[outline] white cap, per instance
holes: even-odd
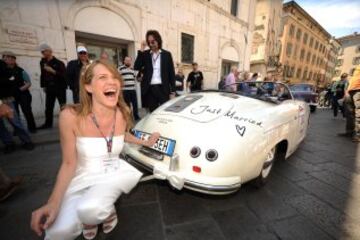
[[[78,46],[77,49],[77,53],[83,52],[87,52],[87,49],[83,46]]]
[[[39,49],[41,52],[45,50],[52,50],[50,46],[48,44],[44,43],[40,45],[39,48]]]

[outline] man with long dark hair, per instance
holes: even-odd
[[[149,108],[150,112],[154,111],[159,106],[169,100],[170,98],[175,97],[175,74],[173,60],[170,52],[162,49],[162,40],[158,31],[154,30],[149,30],[146,34],[146,41],[141,42],[141,48],[138,53],[134,66],[135,71],[143,69],[143,79],[141,83],[141,91],[144,106]],[[150,49],[145,50],[146,43]]]

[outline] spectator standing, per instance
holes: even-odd
[[[74,60],[71,60],[67,65],[66,71],[66,75],[68,83],[69,86],[72,91],[73,95],[73,102],[75,103],[79,103],[79,82],[81,74],[81,73],[86,66],[90,64],[90,61],[88,55],[87,49],[83,46],[78,46],[77,48],[77,52],[78,58]]]
[[[256,80],[257,82],[258,74],[258,73],[254,73],[249,81],[255,82]]]
[[[0,202],[4,200],[14,193],[14,192],[22,182],[22,177],[17,177],[12,179],[5,174],[1,168],[0,169]],[[1,99],[0,102],[0,119],[4,117],[6,117],[12,119],[13,117],[13,112],[11,108],[6,104],[2,103]]]
[[[172,56],[170,52],[162,49],[162,39],[158,31],[154,30],[149,30],[146,34],[146,41],[141,42],[141,48],[138,53],[135,63],[134,69],[140,71],[143,67],[143,78],[141,82],[141,91],[144,105],[149,108],[150,112],[154,111],[159,106],[175,96],[175,74]],[[146,43],[149,46],[150,50],[145,50]]]
[[[60,107],[64,106],[66,103],[66,91],[67,85],[65,77],[66,71],[64,63],[55,57],[50,46],[46,44],[40,45],[40,50],[43,57],[40,62],[40,71],[41,69],[40,84],[44,90],[46,95],[45,118],[45,123],[38,128],[41,129],[53,128],[53,112],[56,99],[58,100]]]
[[[202,72],[198,70],[198,65],[195,61],[194,63],[192,63],[193,70],[189,74],[187,80],[187,88],[190,89],[191,92],[198,91],[202,90],[203,84],[203,76]]]
[[[6,104],[11,108],[12,116],[11,114],[4,117],[0,118],[0,138],[4,145],[5,145],[4,152],[6,154],[13,152],[15,149],[15,143],[12,136],[9,132],[5,126],[4,120],[7,120],[8,122],[14,129],[15,134],[19,137],[22,143],[23,148],[27,150],[33,150],[34,146],[28,133],[23,126],[19,117],[15,110],[15,97],[17,89],[17,82],[15,77],[8,70],[4,61],[0,60],[0,105]],[[9,56],[5,55],[4,58],[7,63]]]
[[[345,73],[343,73],[340,80],[335,82],[332,87],[332,91],[333,95],[332,100],[333,113],[334,117],[337,117],[339,109],[340,109],[343,115],[344,118],[345,116],[344,109],[342,105],[339,105],[339,100],[343,99],[345,95],[345,91],[348,84],[348,80],[347,79],[348,75]]]
[[[225,80],[225,89],[227,90],[234,91],[234,93],[237,89],[237,87],[235,83],[238,76],[238,72],[237,67],[233,66],[231,69],[231,71],[227,76]]]
[[[19,108],[19,104],[26,120],[29,132],[34,133],[36,132],[36,126],[33,114],[31,105],[32,101],[32,96],[29,90],[31,85],[31,81],[29,76],[26,71],[17,65],[16,60],[16,55],[12,52],[8,51],[3,53],[3,57],[5,54],[5,60],[7,67],[7,71],[10,76],[14,79],[16,87],[14,94],[15,100],[15,108],[18,116],[20,116]]]
[[[100,60],[109,61],[109,54],[107,52],[103,51],[100,55]]]
[[[178,70],[175,76],[176,93],[178,95],[180,94],[177,92],[181,92],[184,91],[184,82],[185,76],[184,76],[182,68],[178,68]]]
[[[350,112],[350,114],[346,115],[347,121],[347,133],[349,133],[349,128],[354,125],[353,134],[353,141],[356,142],[360,142],[360,65],[358,65],[355,70],[353,76],[350,81],[347,89],[345,99],[350,96],[350,101],[344,101],[350,106],[346,106]]]
[[[128,106],[132,108],[133,115],[134,121],[138,121],[140,118],[138,114],[138,107],[136,89],[136,74],[133,68],[131,68],[132,62],[132,61],[131,57],[127,56],[124,59],[123,64],[118,69],[119,73],[121,73],[124,83],[123,89],[123,93],[124,99]]]

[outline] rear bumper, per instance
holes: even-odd
[[[169,184],[176,188],[180,190],[179,186],[179,182],[182,183],[180,186],[185,187],[184,188],[203,193],[207,194],[218,195],[223,195],[232,193],[238,190],[241,185],[241,181],[233,184],[225,185],[218,185],[202,183],[194,181],[189,179],[183,178],[177,174],[172,174],[171,171],[166,170],[162,169],[157,169],[157,167],[147,164],[137,159],[129,154],[125,154],[124,159],[133,165],[138,167],[149,172],[153,173],[157,179],[168,180]]]

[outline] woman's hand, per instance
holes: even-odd
[[[152,147],[156,142],[159,138],[160,137],[160,133],[156,132],[154,133],[152,133],[148,140],[145,142],[145,146],[150,147]]]
[[[51,225],[55,220],[58,214],[59,209],[56,205],[50,204],[49,203],[32,212],[31,221],[31,229],[36,232],[37,236],[41,236],[43,231],[50,227]],[[44,223],[44,219],[45,217],[45,221]]]

